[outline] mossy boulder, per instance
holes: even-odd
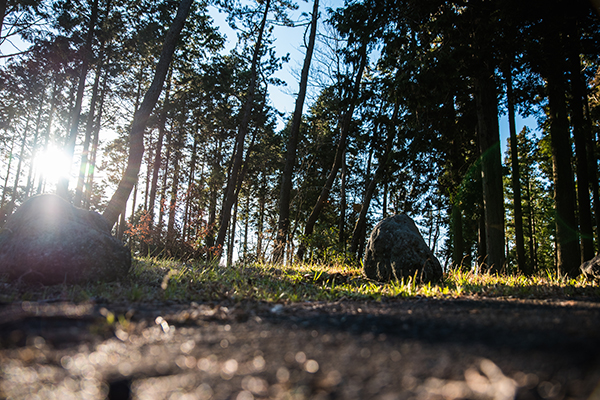
[[[47,194],[30,198],[10,216],[0,233],[0,274],[8,277],[12,280],[41,283],[47,285],[66,283],[72,284],[123,279],[131,267],[131,255],[129,249],[111,235],[111,228],[106,220],[96,212],[77,208],[58,196]]]

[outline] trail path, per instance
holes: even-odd
[[[200,399],[479,399],[600,399],[600,302],[588,300],[438,299],[425,298],[374,302],[341,301],[333,303],[270,304],[257,302],[185,304],[122,304],[20,303],[0,306],[0,398],[15,399],[35,398],[64,400],[73,398]]]

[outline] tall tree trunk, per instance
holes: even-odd
[[[549,103],[550,134],[553,172],[556,233],[555,237],[556,245],[556,263],[559,273],[571,276],[577,276],[580,263],[580,255],[577,228],[575,190],[573,179],[571,142],[570,137],[566,95],[567,88],[565,74],[567,65],[564,59],[565,43],[561,40],[565,36],[560,34],[564,29],[564,21],[558,19],[553,21],[546,20],[546,29],[548,33],[543,43],[546,57],[544,74],[547,81],[547,91]]]
[[[154,149],[151,147],[147,155],[146,162],[146,176],[145,180],[144,199],[144,203],[143,210],[148,211],[148,205],[150,188],[150,184],[152,179],[152,175],[153,169],[152,169],[154,157]]]
[[[91,13],[86,40],[84,53],[81,68],[74,110],[72,110],[70,131],[65,146],[65,151],[67,159],[67,164],[70,168],[73,161],[74,153],[79,127],[79,123],[85,86],[89,63],[92,57],[92,45],[98,10],[98,0],[92,0],[91,9]],[[56,194],[67,200],[69,197],[68,189],[70,172],[68,175],[60,178],[58,183]]]
[[[465,252],[463,229],[463,214],[462,209],[463,193],[461,184],[463,179],[461,170],[465,162],[462,152],[463,138],[458,134],[456,122],[455,95],[449,95],[444,103],[440,117],[445,134],[449,143],[448,152],[448,157],[451,186],[449,190],[451,222],[450,226],[452,239],[452,259],[454,268],[464,268],[463,264]]]
[[[526,183],[526,190],[525,194],[527,201],[527,211],[529,223],[529,242],[528,246],[530,263],[532,272],[537,271],[537,258],[535,244],[536,239],[535,238],[536,231],[535,226],[535,213],[534,208],[532,205],[533,200],[532,198],[531,179],[528,173],[525,177]]]
[[[264,225],[264,219],[266,200],[265,196],[267,189],[266,177],[261,180],[261,186],[259,190],[258,201],[259,209],[257,227],[257,242],[256,246],[257,250],[257,261],[262,263],[264,258],[263,253],[263,247]]]
[[[498,272],[503,268],[505,261],[504,213],[501,154],[499,132],[496,86],[494,79],[493,70],[484,67],[484,71],[480,73],[476,80],[476,104],[478,124],[478,134],[481,158],[486,240],[486,255],[485,262],[489,271]]]
[[[572,276],[577,276],[580,258],[577,234],[577,224],[575,214],[575,189],[573,183],[573,175],[571,167],[571,160],[572,156],[567,113],[565,93],[566,89],[562,73],[560,69],[548,77],[548,88],[551,124],[550,129],[551,142],[556,219],[557,265],[560,272]]]
[[[162,167],[163,171],[161,188],[160,189],[159,211],[158,220],[156,224],[157,230],[160,234],[163,229],[164,220],[164,216],[166,209],[166,201],[168,181],[168,175],[171,158],[171,151],[174,145],[173,144],[172,132],[169,130],[167,133],[167,141],[168,145],[166,150],[166,154],[164,160],[164,164]]]
[[[96,70],[96,74],[92,90],[92,97],[90,101],[90,107],[87,119],[80,169],[73,203],[76,207],[80,207],[83,199],[84,181],[85,183],[86,174],[89,169],[89,152],[92,139],[92,134],[98,97],[100,80],[103,66],[103,61],[101,57]]]
[[[388,167],[391,160],[392,150],[396,135],[396,128],[397,116],[399,109],[399,104],[395,103],[392,118],[392,123],[388,125],[384,154],[379,159],[378,166],[374,176],[370,181],[365,192],[363,203],[352,234],[350,253],[356,255],[366,230],[367,215],[369,207],[377,185],[383,177]]]
[[[360,86],[363,73],[368,61],[367,48],[367,42],[364,41],[360,50],[360,63],[350,97],[348,109],[342,118],[340,137],[336,152],[335,159],[330,172],[314,207],[306,223],[304,231],[304,237],[308,237],[313,233],[316,222],[329,197],[329,194],[342,163],[342,156],[346,148],[346,141],[354,111],[360,90]],[[306,244],[301,242],[298,249],[297,254],[298,259],[303,260],[306,249]]]
[[[13,152],[16,139],[14,134],[11,143],[11,145],[9,153],[9,159],[6,171],[6,174],[3,187],[2,197],[0,201],[0,208],[2,208],[6,205],[4,203],[7,196],[8,184],[9,177],[12,164],[13,156]]]
[[[209,198],[208,221],[206,243],[212,258],[221,250],[217,249],[216,252],[214,248],[215,244],[215,236],[214,238],[215,227],[217,219],[216,214],[218,195],[222,185],[221,179],[222,173],[221,167],[222,163],[222,140],[220,136],[217,139],[217,146],[212,155],[210,162],[210,167],[211,169],[209,181]]]
[[[132,206],[130,219],[132,222],[133,223],[135,216],[136,207],[137,201],[138,183],[137,182],[134,186],[133,191]]]
[[[191,206],[191,199],[193,198],[192,194],[194,189],[194,184],[196,164],[197,160],[198,134],[198,120],[196,120],[195,128],[194,133],[194,138],[189,172],[188,177],[188,188],[187,192],[185,209],[183,221],[183,230],[182,239],[184,242],[187,240],[189,227],[189,218]]]
[[[435,228],[432,241],[430,247],[431,251],[435,254],[437,248],[438,248],[437,244],[440,236],[440,223],[442,219],[441,214],[442,212],[440,207],[437,214],[436,213],[435,222]],[[467,262],[469,266],[470,264],[470,254],[467,254]]]
[[[57,91],[58,85],[57,78],[55,75],[53,81],[52,93],[50,103],[50,108],[48,112],[47,124],[46,129],[44,133],[42,138],[44,142],[42,151],[47,151],[52,128],[54,115],[56,111],[57,105]],[[43,171],[38,171],[38,186],[36,190],[36,194],[40,194],[42,191],[44,179],[44,175]]]
[[[382,217],[383,219],[387,218],[388,198],[388,189],[389,183],[384,174],[384,179],[383,177],[384,183],[384,187],[382,205]]]
[[[229,231],[229,242],[227,254],[227,262],[226,264],[229,268],[233,263],[233,256],[235,244],[235,239],[237,220],[238,205],[238,201],[236,201],[233,207],[233,214]]]
[[[248,253],[248,235],[249,231],[250,213],[250,192],[249,189],[246,196],[245,213],[244,237],[243,242],[243,259],[244,265],[248,261],[247,257]]]
[[[585,113],[586,117],[585,122],[585,128],[586,146],[588,153],[587,159],[588,159],[589,178],[590,178],[594,210],[596,229],[596,243],[597,251],[600,251],[600,192],[598,178],[598,162],[594,150],[597,146],[592,129],[591,118],[589,109],[589,105],[587,97],[587,93],[585,93],[584,101]]]
[[[463,228],[462,211],[459,200],[451,203],[451,211],[452,241],[452,255],[453,263],[455,268],[466,269],[468,270],[469,266],[463,265],[464,253],[464,245]]]
[[[299,140],[299,135],[302,112],[306,94],[310,67],[313,53],[317,29],[317,23],[319,11],[319,0],[314,0],[309,40],[302,69],[298,96],[296,100],[295,108],[287,148],[285,165],[281,180],[281,185],[279,201],[279,218],[277,235],[274,246],[273,257],[273,263],[281,263],[284,259],[284,253],[289,235],[290,223],[289,219],[293,173],[296,160],[297,145]]]
[[[121,240],[122,242],[124,234],[126,225],[126,208],[123,208],[123,209],[119,215],[118,223],[116,231],[116,235],[117,239]]]
[[[102,86],[94,130],[93,129],[92,141],[88,166],[88,170],[86,174],[86,183],[84,187],[84,208],[89,209],[93,190],[93,184],[96,165],[97,154],[99,143],[99,135],[101,127],[101,123],[104,107],[104,103],[108,87],[108,71],[105,71]]]
[[[36,124],[32,146],[32,150],[30,159],[30,163],[28,175],[27,182],[24,195],[25,198],[28,198],[31,192],[33,186],[34,172],[35,162],[38,150],[38,142],[40,129],[44,107],[45,97],[45,90],[44,88],[40,94],[40,99],[38,113],[36,119]]]
[[[135,114],[130,133],[130,150],[126,170],[115,193],[109,202],[103,216],[111,226],[115,224],[120,213],[129,196],[134,185],[137,181],[144,150],[143,139],[147,121],[158,99],[178,41],[193,0],[181,0],[176,16],[167,33],[159,61],[157,65],[154,78],[145,96],[140,108]]]
[[[344,151],[342,155],[342,161],[340,177],[340,207],[338,229],[338,239],[339,247],[341,251],[345,251],[346,244],[345,243],[345,229],[347,200],[346,191],[347,172],[346,157],[346,151]]]
[[[99,94],[99,90],[105,87],[100,88],[100,83],[103,69],[105,62],[105,47],[106,41],[102,37],[100,45],[99,58],[96,70],[96,74],[93,86],[89,112],[87,118],[82,155],[79,174],[74,199],[74,205],[80,207],[83,203],[86,207],[86,181],[90,172],[90,147],[94,139],[93,134],[96,110]],[[108,20],[111,6],[111,1],[107,0],[105,5],[104,20]],[[102,91],[100,102],[103,102],[104,90]],[[104,80],[107,79],[108,71],[104,75]],[[97,118],[98,124],[100,124],[101,119]]]
[[[12,202],[15,203],[17,199],[18,186],[20,178],[23,158],[24,158],[27,139],[29,128],[30,120],[29,115],[26,120],[26,125],[23,134],[19,156],[19,160],[17,166],[13,188],[12,197]]]
[[[175,227],[175,221],[177,206],[179,181],[180,179],[180,160],[182,156],[181,152],[183,131],[181,131],[177,133],[177,138],[175,141],[175,148],[173,154],[173,175],[171,187],[171,193],[169,207],[167,229],[167,244],[170,249],[174,249],[176,236]]]
[[[238,182],[235,189],[234,194],[234,198],[238,199],[240,193],[242,188],[242,184],[250,164],[249,160],[253,153],[255,147],[255,143],[257,136],[257,130],[255,130],[251,138],[246,156],[242,163],[242,168],[238,176]],[[264,102],[262,106],[264,108]]]
[[[586,137],[584,117],[584,109],[585,87],[582,80],[581,73],[581,66],[579,54],[579,46],[576,38],[578,33],[575,25],[575,21],[570,21],[571,31],[571,39],[573,43],[569,46],[570,52],[569,56],[571,91],[572,89],[571,110],[571,119],[573,130],[573,134],[575,145],[577,184],[577,192],[579,225],[581,230],[581,244],[580,248],[581,256],[581,262],[592,259],[595,254],[593,239],[593,228],[590,198],[590,193],[589,166],[587,158]]]
[[[140,76],[138,80],[137,90],[134,103],[133,112],[134,116],[137,111],[139,107],[142,94],[143,69],[143,68],[140,68]],[[131,217],[132,221],[134,216],[135,211],[135,207],[137,196],[137,192],[138,182],[136,179],[133,189],[132,210]],[[121,215],[121,221],[125,223],[126,217],[126,206]],[[121,227],[121,223],[118,225]],[[119,239],[123,239],[120,236]]]
[[[483,197],[480,198],[481,202],[479,205],[479,212],[480,214],[478,220],[478,236],[477,251],[478,255],[477,260],[477,264],[478,268],[482,268],[486,262],[487,248],[487,238],[486,231],[485,214],[483,202]],[[477,169],[481,170],[481,166]]]
[[[516,245],[517,263],[521,272],[528,276],[533,273],[530,262],[525,258],[525,251],[521,192],[520,175],[520,168],[518,152],[518,146],[515,117],[514,99],[511,68],[510,64],[505,72],[508,107],[508,112],[511,150],[512,184],[514,207],[515,241]]]
[[[216,243],[217,249],[221,249],[225,242],[225,238],[231,216],[231,207],[237,202],[236,189],[240,186],[239,178],[244,158],[244,144],[249,128],[249,124],[253,107],[258,70],[264,33],[271,2],[271,0],[266,0],[262,19],[259,27],[257,39],[253,53],[251,65],[249,86],[243,109],[242,119],[240,123],[232,157],[232,164],[223,200],[219,229],[217,236]]]
[[[156,202],[156,197],[158,184],[159,172],[161,168],[162,160],[162,152],[167,116],[170,103],[170,95],[172,76],[172,69],[169,69],[166,84],[165,94],[162,108],[159,114],[158,121],[158,129],[159,133],[155,148],[152,179],[150,191],[148,210],[151,216],[152,223],[154,223],[154,213]]]

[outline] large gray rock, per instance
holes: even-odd
[[[364,273],[368,278],[380,281],[387,281],[395,279],[405,279],[416,276],[421,282],[436,282],[442,278],[442,269],[440,263],[427,246],[413,220],[406,215],[400,214],[385,219],[375,226],[368,241],[364,261]]]
[[[9,217],[6,224],[0,232],[0,274],[8,277],[13,280],[20,279],[27,282],[37,282],[48,285],[63,283],[83,283],[95,281],[110,281],[125,278],[131,266],[131,255],[129,250],[118,240],[112,236],[107,222],[99,213],[76,208],[66,201],[56,195],[41,195],[29,199]]]
[[[580,269],[586,278],[593,280],[597,280],[600,281],[600,254],[591,259],[581,264]]]

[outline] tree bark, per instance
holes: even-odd
[[[463,264],[465,251],[463,229],[463,216],[462,203],[463,199],[462,182],[463,177],[461,171],[465,161],[461,148],[463,141],[462,137],[458,134],[456,123],[455,95],[449,95],[443,105],[441,119],[442,127],[449,143],[448,150],[448,158],[450,177],[449,197],[451,210],[450,216],[452,220],[450,224],[452,240],[452,259],[454,268],[464,268]]]
[[[173,147],[173,135],[171,129],[167,134],[167,143],[166,154],[164,158],[164,165],[162,165],[163,173],[162,178],[162,182],[161,186],[160,191],[159,209],[158,220],[156,224],[156,230],[160,235],[163,229],[165,209],[168,181],[168,175],[171,158],[171,151]]]
[[[118,222],[116,232],[116,236],[118,240],[122,241],[124,235],[126,223],[126,216],[125,218],[126,212],[126,208],[123,208],[122,212],[119,214],[118,218]]]
[[[9,154],[9,160],[6,172],[1,200],[0,201],[0,207],[4,207],[4,202],[7,196],[8,182],[10,175],[10,171],[13,158],[13,152],[15,140],[14,136],[13,138]]]
[[[498,272],[504,267],[505,259],[504,214],[501,155],[496,90],[496,86],[492,70],[485,68],[476,79],[476,104],[478,125],[478,134],[481,158],[486,240],[486,252],[485,263],[490,271]]]
[[[118,216],[127,200],[138,177],[144,149],[143,137],[148,119],[155,105],[162,90],[163,84],[182,30],[193,0],[181,0],[176,16],[167,33],[159,61],[157,65],[153,81],[145,96],[140,108],[135,114],[130,133],[130,151],[126,170],[116,191],[109,202],[103,216],[111,226],[116,223]]]
[[[258,199],[258,203],[259,209],[257,225],[257,242],[256,246],[257,256],[257,262],[264,262],[263,249],[264,223],[264,219],[266,200],[267,185],[266,178],[261,179],[261,186],[259,190]]]
[[[368,61],[367,50],[367,42],[364,41],[360,50],[360,62],[351,95],[348,109],[343,117],[341,127],[340,137],[336,152],[336,156],[330,172],[314,207],[306,223],[303,236],[307,237],[313,233],[316,222],[327,201],[329,194],[342,163],[342,156],[346,148],[346,141],[359,92],[363,73]],[[303,260],[306,250],[306,244],[301,241],[297,253],[297,259]]]
[[[342,155],[342,162],[340,176],[340,206],[338,226],[338,243],[340,251],[344,252],[346,246],[345,241],[345,233],[346,211],[347,204],[346,187],[347,175],[346,154],[345,150]]]
[[[244,147],[245,139],[249,129],[249,124],[253,107],[258,71],[258,64],[260,59],[262,44],[268,13],[270,8],[271,0],[266,0],[262,19],[259,28],[251,64],[250,79],[247,96],[245,100],[242,117],[239,128],[232,156],[232,165],[228,180],[227,186],[225,191],[221,213],[219,230],[217,236],[216,244],[218,253],[223,248],[227,231],[231,217],[231,208],[237,201],[236,191],[240,184],[239,178],[244,158]]]
[[[36,126],[33,140],[29,171],[28,176],[27,183],[24,195],[25,199],[29,197],[33,184],[34,176],[33,176],[35,164],[36,157],[38,149],[38,142],[39,134],[44,106],[45,96],[45,89],[43,89],[40,95],[40,100],[38,114],[36,120]]]
[[[399,110],[399,105],[397,102],[394,107],[392,118],[392,123],[388,125],[388,130],[386,140],[384,153],[379,159],[378,166],[374,176],[370,181],[365,192],[363,203],[360,212],[353,230],[350,253],[356,256],[361,243],[361,242],[365,235],[368,210],[377,185],[382,179],[389,165],[394,142],[396,137],[396,126],[397,114]]]
[[[92,3],[91,13],[86,40],[84,53],[81,68],[75,105],[72,111],[70,130],[65,146],[65,152],[68,160],[67,164],[70,168],[73,161],[74,152],[79,128],[79,123],[85,86],[89,63],[92,57],[92,45],[98,10],[98,0],[93,0]],[[57,195],[69,201],[68,185],[69,187],[69,176],[59,178],[56,191]]]
[[[44,143],[43,147],[43,151],[47,151],[50,136],[53,123],[54,115],[56,111],[57,99],[57,92],[58,84],[56,74],[53,80],[53,85],[49,112],[48,110],[47,124],[45,132],[43,135],[43,139]],[[38,185],[36,190],[36,194],[41,194],[44,184],[44,175],[42,171],[38,171]]]
[[[30,117],[28,116],[26,121],[26,125],[23,134],[19,155],[19,159],[15,176],[15,180],[13,186],[13,190],[11,200],[15,204],[17,197],[18,186],[20,178],[22,166],[22,162],[24,157],[29,127],[30,121]]]
[[[581,263],[593,258],[595,254],[593,239],[593,229],[590,199],[590,192],[589,167],[587,157],[586,138],[584,116],[584,108],[585,88],[581,76],[581,67],[578,48],[577,37],[577,29],[575,25],[575,21],[571,21],[572,34],[571,39],[574,43],[569,46],[570,50],[569,58],[570,68],[570,77],[572,94],[571,105],[571,118],[575,148],[575,163],[577,178],[577,187],[578,213],[579,224],[581,232],[581,244],[580,248],[581,256]]]
[[[587,93],[584,92],[585,95],[584,100],[585,113],[586,117],[585,122],[585,128],[586,146],[588,153],[587,157],[588,161],[589,176],[591,184],[592,195],[594,207],[594,211],[596,228],[596,247],[600,249],[600,193],[598,179],[598,164],[597,157],[594,150],[597,146],[592,130],[588,99],[587,98]]]
[[[575,189],[573,185],[573,175],[571,167],[571,161],[572,157],[565,94],[566,89],[561,71],[557,71],[548,78],[548,88],[550,112],[550,131],[552,155],[555,206],[556,216],[556,237],[557,247],[556,251],[557,265],[560,272],[572,276],[578,275],[578,271],[580,256],[577,234],[577,226],[575,214]]]
[[[181,150],[183,144],[182,131],[176,133],[177,137],[175,141],[175,148],[173,152],[173,176],[171,184],[171,190],[169,206],[167,229],[167,244],[170,249],[174,249],[176,236],[175,227],[175,221],[178,196],[178,191],[180,176],[180,163],[182,155]]]
[[[478,255],[477,260],[477,267],[481,269],[485,266],[486,261],[487,249],[486,224],[485,223],[485,214],[483,202],[483,197],[481,197],[481,203],[479,204],[480,214],[478,220],[478,246],[477,251]]]
[[[452,255],[453,263],[455,268],[466,269],[468,270],[469,266],[463,265],[464,253],[464,245],[463,228],[462,211],[459,200],[451,203],[451,214],[452,242]]]
[[[195,185],[194,181],[197,159],[197,148],[199,143],[198,136],[198,120],[196,120],[194,133],[193,136],[194,138],[190,163],[190,167],[187,181],[188,181],[187,187],[188,187],[187,191],[186,202],[183,221],[182,241],[185,242],[188,238],[190,219],[191,202],[193,190]]]
[[[147,154],[146,163],[146,174],[145,179],[144,198],[143,209],[146,213],[148,210],[148,204],[150,188],[150,184],[152,179],[152,169],[154,157],[154,150],[152,147]]]
[[[246,196],[245,213],[244,219],[245,219],[244,229],[243,250],[242,252],[244,265],[248,262],[248,236],[249,232],[250,212],[250,192],[249,189]]]
[[[529,223],[529,245],[528,243],[529,257],[532,271],[537,271],[537,255],[536,242],[535,211],[532,205],[533,200],[531,192],[532,192],[531,185],[531,178],[528,173],[525,177],[526,181],[526,189],[525,194],[527,201],[527,207]]]
[[[104,102],[108,86],[108,71],[105,71],[103,79],[99,105],[93,132],[92,143],[90,152],[89,167],[86,173],[86,183],[84,189],[84,208],[89,209],[93,190],[93,185],[99,141],[99,135],[101,127],[101,123],[104,106]]]
[[[4,203],[7,195],[8,183],[13,158],[13,152],[16,139],[15,135],[12,136],[11,144],[9,152],[8,163],[6,171],[6,174],[3,187],[2,196],[0,203],[0,208],[2,208],[6,205]],[[5,132],[7,132],[8,128],[10,125],[12,118],[12,111],[10,112],[8,120],[6,124]]]
[[[95,112],[99,89],[100,79],[103,66],[103,62],[101,58],[96,70],[96,75],[92,90],[92,97],[90,101],[90,109],[87,118],[84,142],[80,168],[73,204],[77,207],[80,207],[82,202],[84,185],[86,174],[89,168],[89,151],[90,143],[92,140],[92,133],[94,122]]]
[[[514,215],[516,249],[517,261],[518,266],[521,272],[526,275],[531,275],[533,271],[530,262],[526,259],[525,252],[522,205],[520,177],[520,168],[518,152],[518,146],[515,117],[514,99],[512,79],[511,67],[510,64],[505,72],[508,108],[509,128],[510,134],[512,177],[512,183],[514,207],[513,211]]]
[[[93,86],[89,112],[87,118],[85,136],[79,174],[74,199],[74,205],[80,208],[85,196],[85,183],[90,167],[90,147],[92,140],[96,109],[99,95],[99,89],[102,72],[105,62],[105,40],[101,39],[98,64],[96,70],[96,75]],[[108,20],[110,12],[111,1],[107,0],[103,19]],[[100,124],[100,120],[98,117],[98,124]]]
[[[385,179],[385,173],[384,175],[384,190],[382,202],[382,217],[384,220],[387,216],[387,212],[388,204],[387,206],[388,200],[388,181],[389,180]]]
[[[226,264],[229,268],[233,263],[233,256],[235,244],[235,238],[237,221],[238,203],[237,200],[233,206],[233,214],[229,231],[229,241],[227,255],[227,260]]]
[[[171,85],[172,69],[170,69],[167,79],[165,93],[165,97],[163,102],[163,106],[160,112],[158,122],[158,129],[159,133],[155,148],[153,168],[152,179],[150,191],[148,210],[151,216],[152,223],[154,224],[154,212],[156,204],[156,197],[158,185],[159,174],[162,162],[162,152],[168,108],[170,103],[170,95]]]
[[[222,141],[220,137],[217,140],[217,146],[215,151],[213,152],[211,160],[211,172],[209,180],[209,189],[210,193],[209,198],[209,212],[206,242],[211,257],[216,255],[218,251],[214,250],[215,243],[214,230],[217,218],[216,215],[218,192],[222,186],[221,178],[222,176],[221,166],[222,162]]]
[[[279,218],[277,235],[274,246],[273,257],[273,263],[281,263],[284,258],[284,251],[286,247],[290,226],[289,220],[293,172],[296,161],[296,154],[299,135],[302,112],[306,94],[310,67],[313,53],[317,29],[317,24],[319,9],[319,0],[314,0],[309,38],[301,75],[298,97],[297,96],[287,148],[285,168],[282,175],[279,202]]]
[[[545,56],[543,73],[547,82],[547,92],[549,103],[549,116],[554,189],[556,233],[555,237],[556,245],[556,263],[559,273],[574,276],[579,274],[580,256],[577,227],[575,191],[573,180],[571,143],[570,137],[566,95],[567,88],[565,74],[567,67],[564,57],[565,49],[565,43],[561,40],[564,36],[559,33],[564,30],[564,21],[552,21],[546,20],[547,35],[543,43]]]

